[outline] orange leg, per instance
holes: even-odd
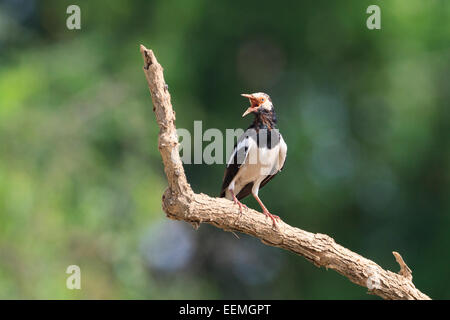
[[[276,226],[276,220],[280,221],[280,217],[276,215],[271,214],[264,205],[260,199],[256,194],[253,194],[254,197],[257,201],[261,207],[263,211],[263,215],[264,214],[272,219],[274,225],[275,224]]]
[[[234,204],[238,204],[239,206],[240,214],[242,214],[243,213],[242,208],[248,209],[248,207],[244,204],[239,201],[236,197],[233,191],[233,190],[230,189],[230,192],[233,198]]]

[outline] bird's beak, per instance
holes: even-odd
[[[240,95],[247,98],[250,100],[251,106],[246,110],[242,116],[243,117],[244,117],[250,113],[251,113],[257,110],[259,106],[258,103],[257,99],[254,98],[253,95],[249,94],[242,94]]]
[[[244,117],[250,113],[251,113],[257,109],[258,108],[250,107],[244,112],[245,113],[241,116]]]

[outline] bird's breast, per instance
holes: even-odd
[[[266,147],[260,147],[250,149],[246,162],[242,168],[242,179],[246,181],[252,181],[260,177],[269,175],[274,174],[276,170],[279,157],[279,147],[277,146],[270,149]]]

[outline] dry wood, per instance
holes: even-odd
[[[152,51],[141,45],[140,50],[144,60],[144,69],[153,102],[153,109],[160,129],[158,146],[161,154],[168,183],[168,187],[162,197],[162,203],[163,209],[169,218],[188,222],[197,227],[201,223],[208,223],[227,231],[236,231],[251,235],[259,239],[265,244],[282,248],[298,254],[313,262],[316,266],[334,270],[346,277],[352,282],[369,289],[369,293],[377,295],[385,299],[431,299],[415,287],[412,281],[411,271],[397,252],[392,252],[401,268],[399,274],[384,269],[374,262],[361,256],[338,244],[330,237],[324,234],[314,234],[289,225],[281,221],[274,228],[270,219],[258,212],[249,208],[240,216],[238,206],[234,205],[232,201],[222,198],[214,198],[207,195],[194,193],[187,180],[178,150],[178,139],[175,123],[175,114],[172,107],[170,95],[163,74],[163,69],[156,59]]]

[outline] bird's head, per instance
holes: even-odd
[[[248,98],[250,102],[250,107],[246,110],[242,116],[243,117],[250,113],[255,113],[255,114],[259,113],[263,111],[269,112],[273,111],[273,107],[272,102],[270,98],[267,94],[260,92],[256,93],[250,94],[240,94],[244,97]]]

